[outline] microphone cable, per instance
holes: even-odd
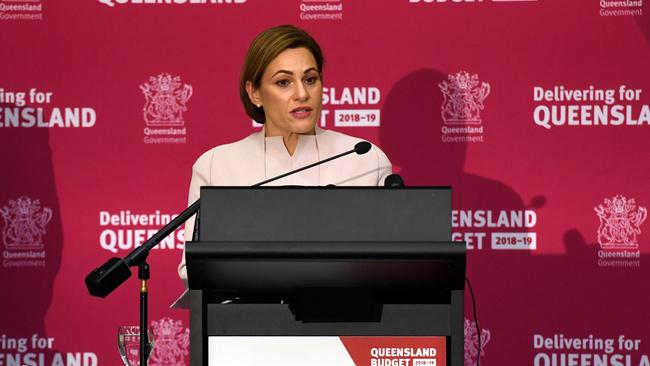
[[[476,362],[476,366],[480,366],[481,346],[481,330],[479,326],[477,315],[475,298],[471,284],[468,278],[469,277],[465,277],[465,280],[469,289],[472,301],[473,314],[475,326],[477,331],[478,349],[477,357]]]

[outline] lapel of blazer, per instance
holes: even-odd
[[[252,180],[251,185],[269,178],[266,174],[265,147],[265,126],[263,126],[261,130],[250,135],[246,138],[247,142],[245,151],[241,152],[251,157],[246,159],[250,162],[249,167],[244,166],[241,168],[250,170]],[[326,131],[317,126],[315,126],[316,141],[319,152],[320,160],[334,155],[331,144],[328,141]],[[323,178],[321,175],[321,181]]]

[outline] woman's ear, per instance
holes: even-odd
[[[251,81],[247,81],[246,84],[246,90],[250,101],[259,108],[263,106],[262,105],[261,99],[259,95],[259,91],[253,87],[253,83]]]

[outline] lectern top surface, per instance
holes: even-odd
[[[442,242],[451,240],[451,189],[447,187],[419,187],[395,189],[376,187],[263,187],[256,188],[243,187],[201,187],[200,241],[423,241],[437,241]]]

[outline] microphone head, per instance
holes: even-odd
[[[357,143],[354,147],[356,153],[360,155],[367,153],[371,148],[372,145],[368,142],[367,141],[364,141]]]
[[[114,257],[110,259],[100,267],[99,267],[94,270],[84,279],[89,293],[93,296],[104,298],[105,297],[118,287],[132,275],[129,267],[125,260],[121,258]]]
[[[387,176],[384,183],[384,186],[388,188],[401,188],[405,187],[405,184],[401,176],[397,174],[392,174],[388,176]]]

